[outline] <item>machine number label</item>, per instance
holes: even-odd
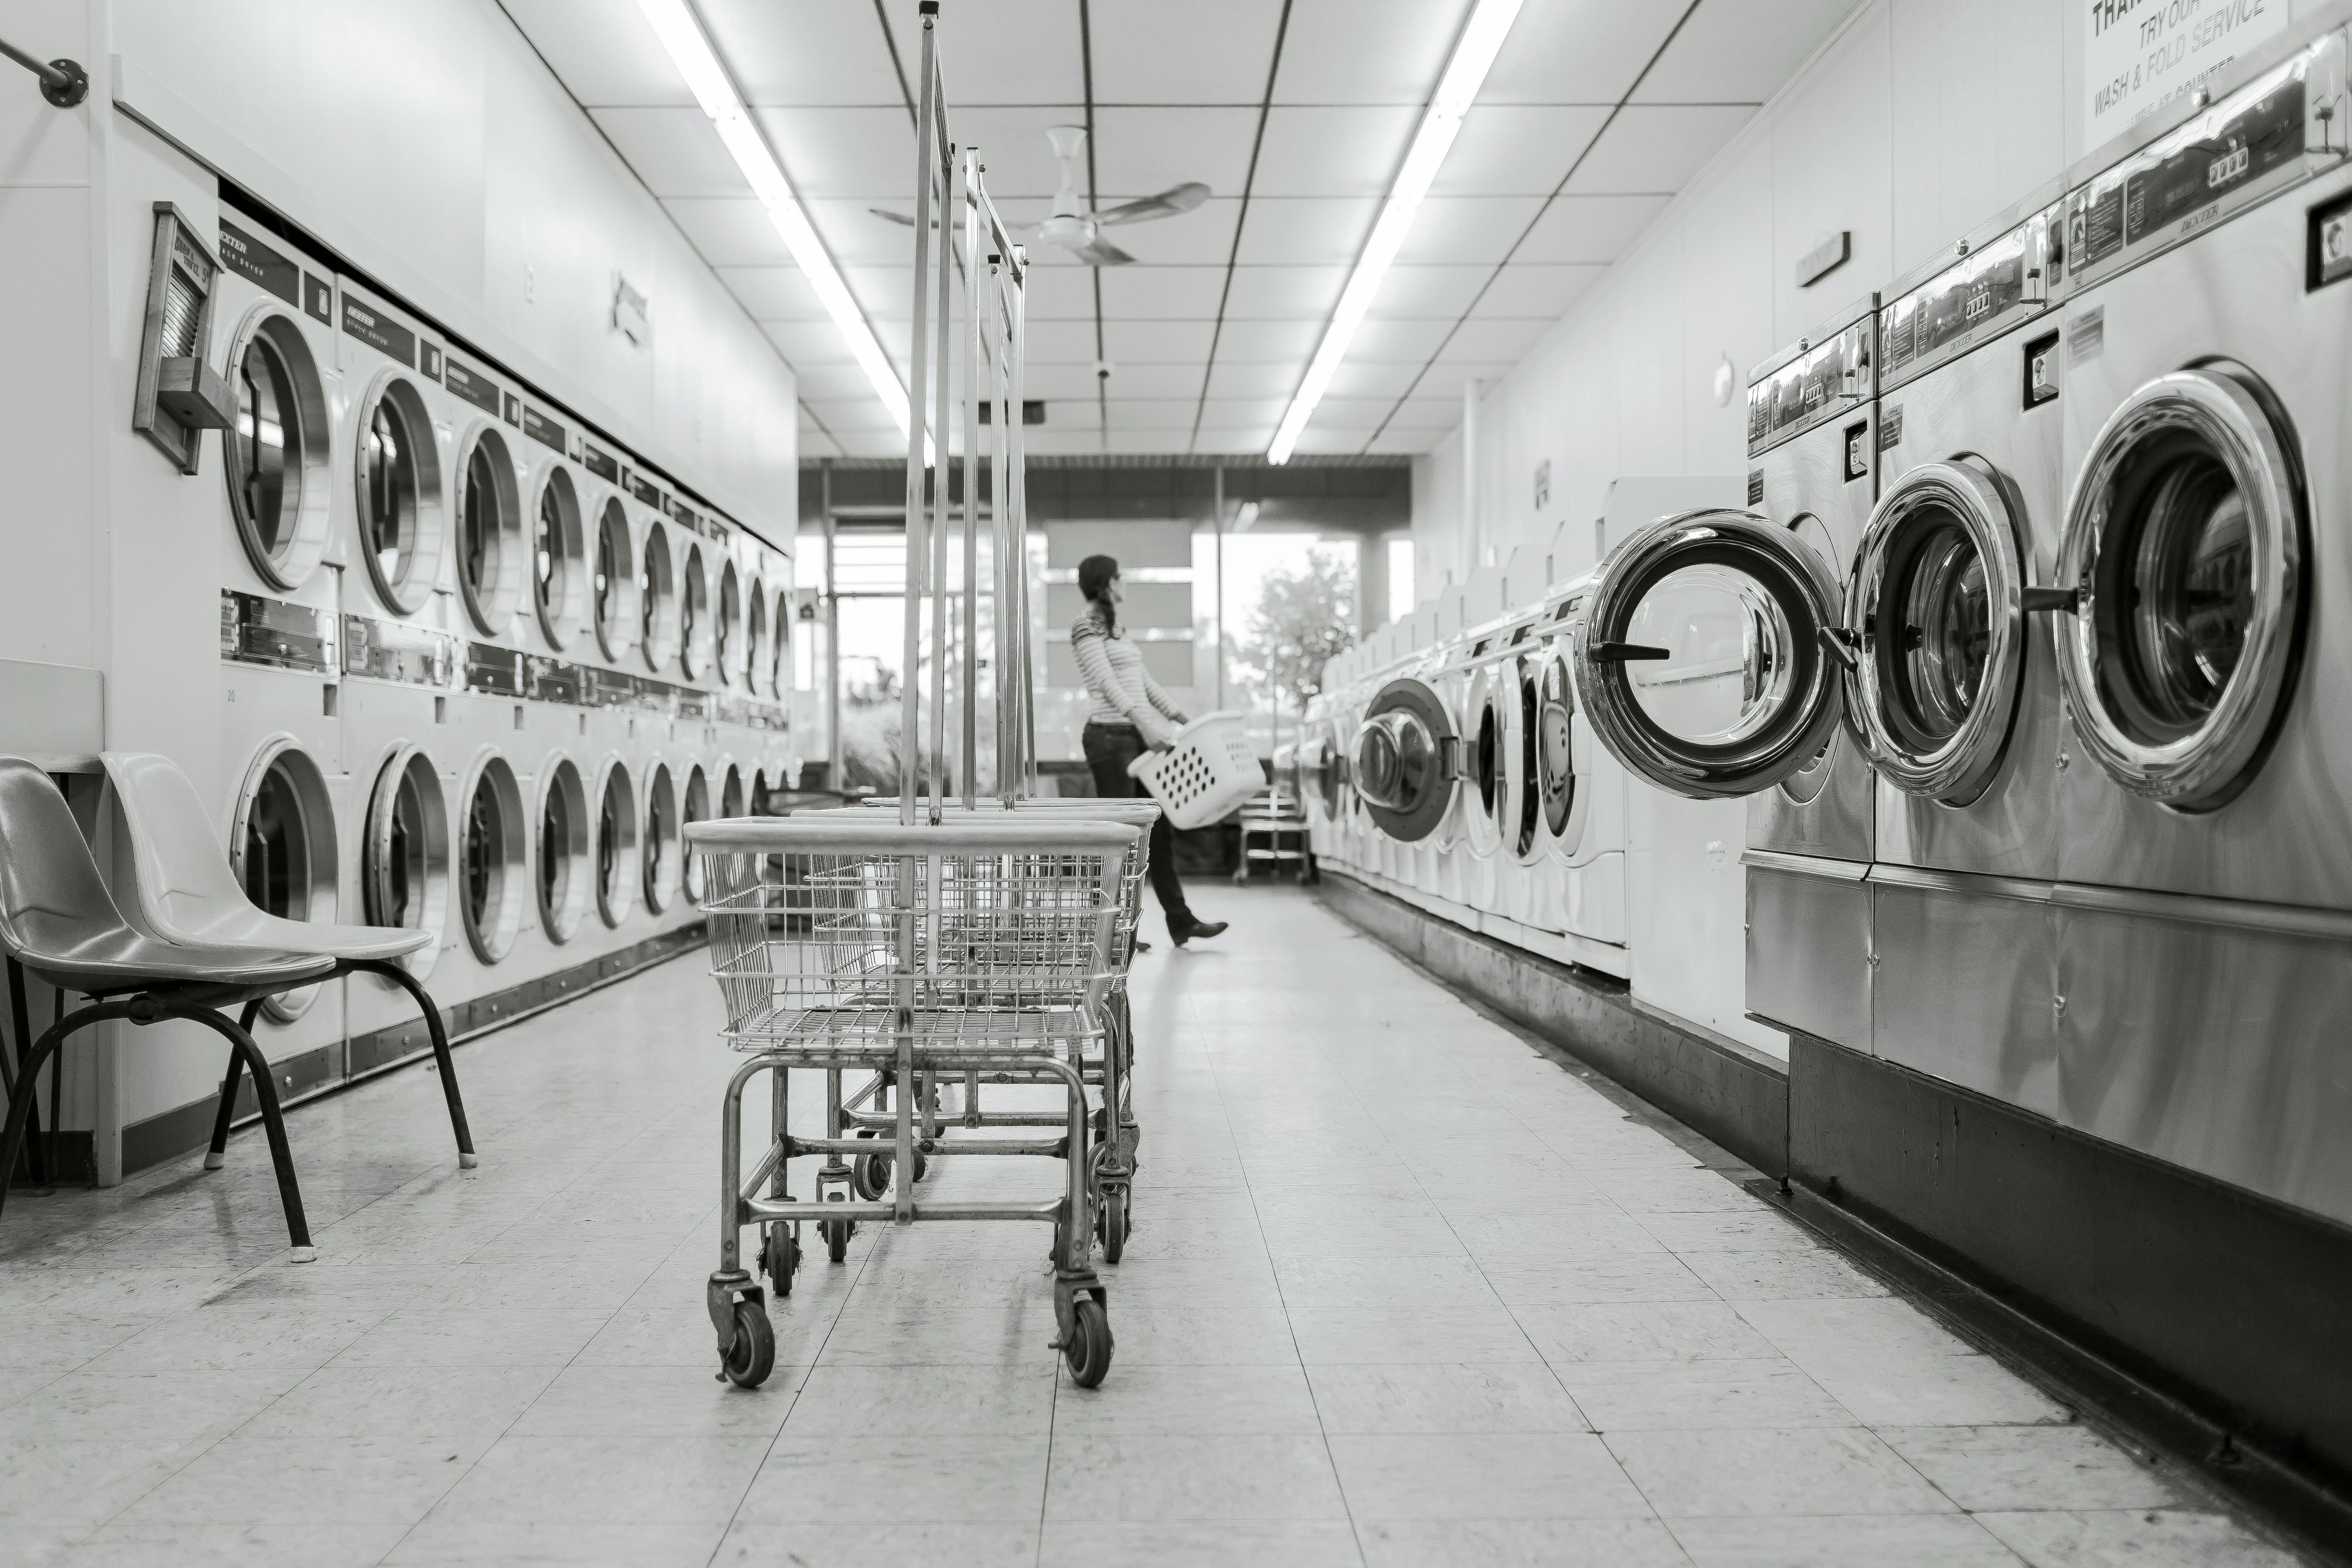
[[[218,251],[223,269],[243,276],[298,310],[303,305],[300,268],[292,261],[251,235],[224,219],[219,226]]]
[[[445,363],[443,376],[444,384],[457,396],[493,416],[499,415],[501,405],[500,388],[485,377],[454,359]]]
[[[344,301],[343,329],[346,333],[368,344],[411,369],[415,365],[417,342],[415,334],[406,328],[347,297]]]
[[[665,500],[661,489],[641,476],[632,476],[629,487],[631,494],[640,502],[657,510],[664,510]]]
[[[561,454],[567,450],[567,432],[565,426],[540,413],[537,409],[525,405],[521,414],[521,426],[526,436],[551,448]]]
[[[607,482],[617,483],[620,479],[620,466],[617,458],[591,444],[583,444],[583,466],[593,474]]]

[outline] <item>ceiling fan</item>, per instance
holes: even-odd
[[[1083,126],[1055,126],[1046,131],[1061,167],[1052,216],[1038,224],[1027,226],[1036,241],[1064,249],[1083,264],[1095,267],[1126,265],[1136,258],[1101,237],[1102,227],[1177,216],[1198,207],[1211,195],[1208,184],[1190,181],[1152,195],[1098,211],[1087,213],[1077,195],[1077,161],[1087,132]],[[913,220],[904,214],[871,207],[875,216],[912,227]]]

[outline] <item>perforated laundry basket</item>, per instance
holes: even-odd
[[[1218,711],[1198,718],[1175,733],[1169,752],[1148,751],[1129,764],[1129,770],[1159,802],[1172,828],[1192,829],[1216,821],[1265,788],[1265,773],[1247,741],[1243,715]]]

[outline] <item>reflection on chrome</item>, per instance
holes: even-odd
[[[1438,745],[1425,725],[1412,713],[1391,710],[1369,717],[1357,742],[1356,773],[1359,788],[1368,802],[1391,810],[1408,811],[1427,796],[1438,782],[1442,761]]]
[[[1670,650],[1668,658],[1628,664],[1629,683],[1641,710],[1659,729],[1680,741],[1706,744],[1731,744],[1753,735],[1775,718],[1790,696],[1793,632],[1781,607],[1759,582],[1736,568],[1708,563],[1673,570],[1659,580],[1635,611],[1625,641]]]

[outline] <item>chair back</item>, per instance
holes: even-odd
[[[263,913],[252,904],[213,830],[202,801],[189,778],[171,759],[157,753],[104,752],[110,809],[118,832],[115,888],[123,914],[135,925],[164,940],[184,942],[237,939]]]
[[[57,962],[72,963],[77,952],[123,932],[126,924],[111,898],[79,823],[53,781],[35,764],[19,757],[0,756],[0,950],[38,970]]]

